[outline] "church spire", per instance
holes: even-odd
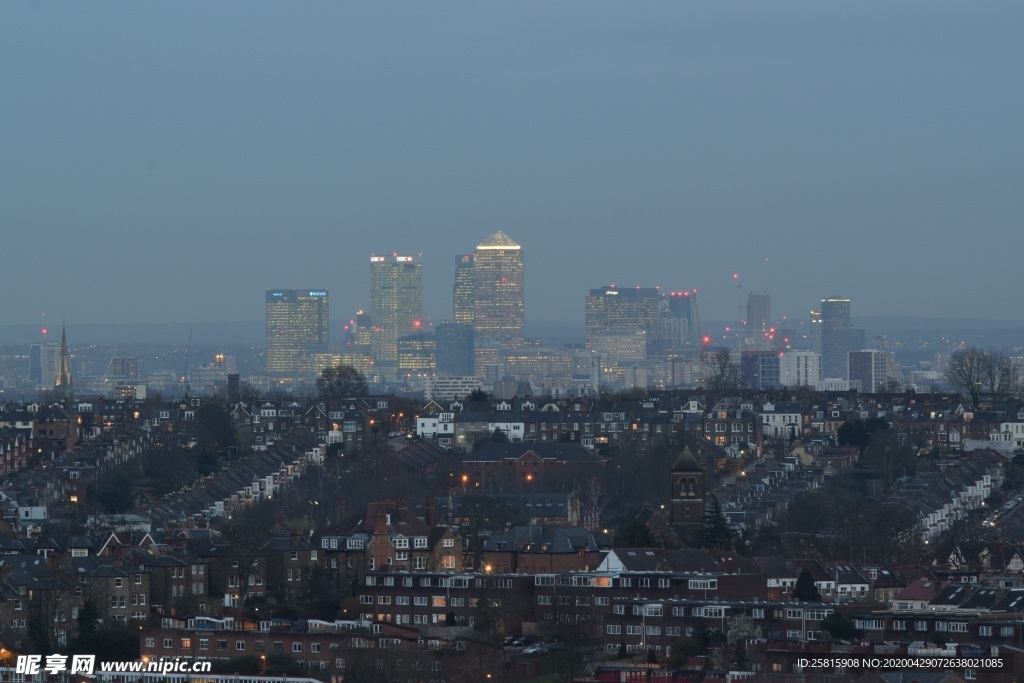
[[[66,331],[62,324],[62,334],[59,361],[54,388],[54,392],[57,397],[64,400],[71,400],[73,392],[73,381],[71,372],[70,361],[66,339]]]

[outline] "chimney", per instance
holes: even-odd
[[[376,511],[374,518],[374,535],[370,542],[373,548],[374,571],[385,571],[389,569],[388,561],[390,544],[386,535],[386,514],[382,511]]]
[[[335,524],[340,527],[344,522],[347,516],[346,505],[346,499],[343,497],[338,497],[336,501],[335,520]]]
[[[375,513],[374,520],[374,535],[386,535],[386,513],[379,511]]]
[[[396,499],[395,512],[396,522],[404,520],[406,511],[406,498],[401,496]]]
[[[426,500],[425,517],[425,523],[430,527],[435,527],[438,522],[434,497],[432,495],[428,495]]]

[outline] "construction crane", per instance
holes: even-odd
[[[898,388],[902,388],[904,384],[904,380],[901,370],[896,362],[893,354],[889,351],[887,341],[884,336],[877,336],[876,341],[880,351],[884,356],[887,368],[888,380],[897,382]]]
[[[181,381],[183,384],[184,393],[189,394],[191,390],[189,379],[189,365],[193,328],[190,328],[184,365],[184,370],[181,375]]]
[[[700,369],[699,382],[698,387],[702,390],[705,386],[706,377],[707,349],[710,340],[704,337],[700,320],[699,307],[697,296],[697,289],[692,289],[693,302],[694,320],[697,332],[697,339],[700,346],[700,352],[699,357]]]
[[[102,380],[103,386],[109,383],[110,370],[116,355],[119,345],[115,343],[114,349],[112,353],[105,372],[103,376]]]

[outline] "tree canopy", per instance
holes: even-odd
[[[998,353],[972,347],[958,350],[951,355],[945,371],[945,379],[955,390],[967,392],[973,407],[978,408],[984,395],[995,401],[1004,400],[1012,396],[1019,388],[1019,374],[1017,368],[1010,359]]]
[[[317,379],[318,394],[322,397],[341,397],[346,398],[364,396],[368,393],[368,386],[365,377],[356,369],[347,365],[338,365],[323,369]]]
[[[821,595],[809,570],[805,567],[799,575],[792,593],[792,598],[795,600],[807,601],[812,602],[821,600]]]

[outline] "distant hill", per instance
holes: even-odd
[[[888,315],[884,316],[874,316],[854,317],[852,321],[855,325],[877,330],[926,330],[930,331],[941,330],[1019,330],[1024,331],[1024,320],[1007,320],[956,318],[929,318],[913,316]]]

